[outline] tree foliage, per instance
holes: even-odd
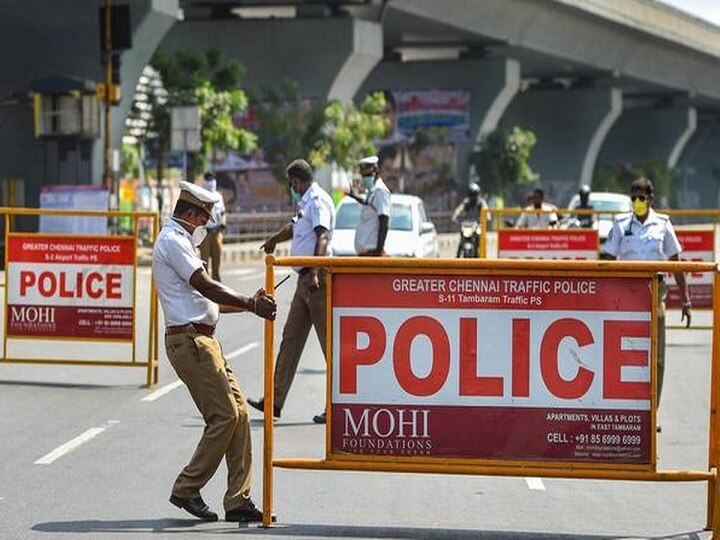
[[[653,181],[654,187],[654,199],[659,206],[670,206],[676,204],[675,191],[679,179],[676,173],[661,161],[648,161],[640,163],[630,163],[606,165],[598,169],[594,175],[592,188],[596,191],[606,191],[624,193],[628,193],[631,184],[636,178],[646,177]]]
[[[200,107],[201,123],[200,129],[201,149],[191,167],[196,174],[206,168],[214,150],[234,150],[244,153],[249,151],[255,147],[257,139],[255,135],[233,124],[233,118],[240,114],[247,106],[247,97],[244,91],[239,88],[244,71],[241,63],[236,59],[229,59],[217,48],[212,48],[204,53],[193,51],[180,51],[173,55],[167,55],[160,51],[156,51],[151,60],[151,66],[158,71],[167,94],[166,100],[163,104],[159,104],[153,112],[161,149],[168,150],[170,134],[170,116],[172,106],[195,105]]]
[[[388,131],[388,122],[385,116],[386,102],[383,92],[377,92],[365,97],[358,109],[353,104],[345,105],[337,101],[333,101],[327,104],[324,110],[324,122],[318,138],[309,154],[309,161],[315,168],[334,162],[341,168],[352,169],[361,157],[376,153],[373,140],[383,137]]]
[[[471,162],[480,178],[483,190],[503,196],[514,190],[518,186],[530,183],[538,179],[539,175],[532,171],[529,162],[532,150],[536,143],[536,135],[531,131],[515,126],[507,133],[501,126],[488,134],[483,138],[478,149],[471,154]]]
[[[280,87],[265,87],[256,95],[252,95],[250,99],[252,115],[256,118],[254,129],[258,136],[260,146],[264,149],[266,161],[271,165],[275,177],[280,183],[285,183],[285,168],[290,161],[297,158],[306,158],[320,136],[324,120],[323,107],[316,101],[301,98],[298,83],[286,79]]]

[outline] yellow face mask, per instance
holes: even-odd
[[[632,203],[633,211],[636,216],[643,216],[648,213],[649,204],[647,200],[642,201],[639,199],[635,199]]]

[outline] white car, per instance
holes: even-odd
[[[625,194],[606,192],[590,192],[589,203],[593,210],[597,211],[620,212],[628,212],[632,211],[632,203],[630,197]],[[598,231],[599,239],[601,244],[605,243],[612,227],[614,213],[602,213],[596,214],[595,227]],[[571,199],[568,208],[573,209],[578,207],[580,203],[579,195],[575,194]]]
[[[418,196],[401,194],[391,194],[392,207],[388,232],[385,244],[385,252],[392,257],[439,257],[439,250],[437,234],[434,224],[428,219],[422,200]],[[359,221],[361,207],[359,203],[350,197],[344,197],[338,205],[335,228],[332,238],[332,245],[333,255],[340,256],[357,256],[354,246],[355,230]]]

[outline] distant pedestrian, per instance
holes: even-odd
[[[313,326],[326,359],[326,286],[327,274],[324,269],[316,267],[295,268],[298,275],[296,288],[284,328],[275,366],[274,389],[274,417],[279,418],[292,383],[311,328]],[[330,256],[330,245],[335,224],[335,207],[331,197],[314,181],[312,168],[305,160],[299,159],[289,164],[286,170],[292,196],[297,204],[296,214],[290,223],[268,238],[261,247],[267,253],[273,253],[276,245],[282,241],[292,240],[290,256]],[[264,411],[264,397],[257,400],[247,399],[250,405],[260,411]],[[317,423],[325,423],[325,412],[312,418]]]
[[[152,269],[165,319],[165,346],[168,359],[179,377],[188,389],[205,422],[203,433],[194,455],[176,479],[169,499],[172,504],[205,521],[215,521],[219,518],[202,499],[200,491],[216,472],[223,456],[228,467],[227,488],[224,498],[225,521],[248,522],[262,521],[262,514],[255,506],[250,497],[252,470],[251,440],[247,406],[234,374],[223,355],[221,345],[214,335],[219,313],[251,312],[265,319],[274,320],[276,313],[276,302],[261,289],[252,296],[244,296],[209,277],[195,248],[203,239],[206,225],[210,220],[218,195],[188,182],[180,182],[181,192],[172,216],[164,224],[153,249]]]
[[[544,191],[540,188],[536,188],[530,195],[530,203],[524,210],[518,219],[515,225],[516,228],[542,229],[555,228],[558,222],[557,210],[556,206],[544,200]]]
[[[220,270],[222,258],[222,246],[224,234],[226,227],[226,211],[223,197],[220,195],[212,210],[212,222],[207,228],[207,235],[204,241],[199,246],[201,257],[205,264],[209,265],[208,270],[214,280],[221,281],[220,276]],[[213,193],[217,193],[217,181],[213,173],[209,172],[204,175],[204,180],[203,187]]]
[[[360,218],[355,233],[355,251],[360,256],[381,256],[385,254],[384,248],[389,228],[390,217],[392,208],[390,191],[379,174],[378,156],[370,156],[359,160],[359,170],[365,195],[359,195],[352,190],[347,194],[361,203]]]

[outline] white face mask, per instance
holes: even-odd
[[[176,217],[172,217],[176,222],[184,224],[194,228],[192,234],[193,246],[197,247],[201,244],[207,235],[207,229],[205,225],[195,225],[183,219]]]

